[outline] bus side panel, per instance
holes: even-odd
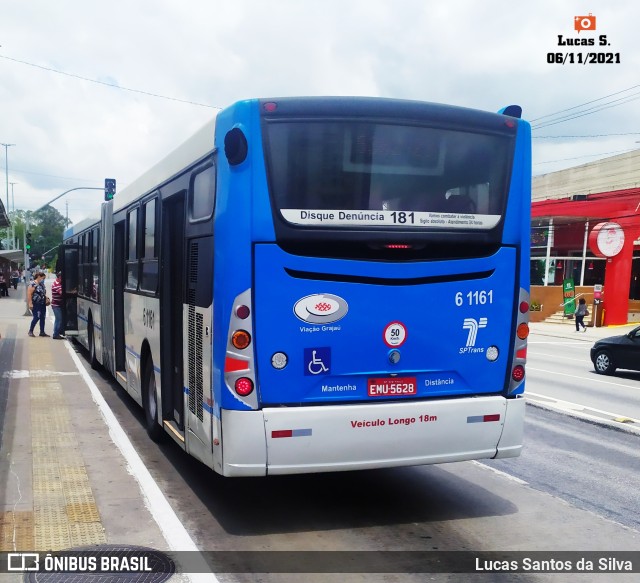
[[[183,353],[185,374],[184,383],[184,407],[186,431],[186,448],[189,453],[210,467],[214,463],[212,458],[212,431],[218,426],[212,422],[213,410],[213,403],[210,379],[211,378],[212,341],[211,324],[212,307],[202,308],[187,303],[183,308],[184,333]],[[215,430],[213,435],[218,436]]]
[[[91,302],[81,297],[77,297],[77,340],[87,351],[89,347],[88,342],[88,315]]]
[[[93,332],[93,337],[95,344],[96,357],[99,363],[103,363],[102,344],[102,327],[101,308],[99,304],[84,298],[78,297],[77,303],[78,315],[78,333],[77,340],[85,349],[89,350],[89,322],[92,322]]]
[[[142,405],[141,380],[141,354],[140,352],[145,333],[142,323],[142,319],[144,307],[144,296],[131,293],[124,293],[125,332],[127,392],[134,398],[138,404]]]

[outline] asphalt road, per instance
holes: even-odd
[[[615,376],[603,376],[595,372],[588,353],[594,341],[589,341],[588,333],[580,336],[574,340],[533,334],[529,340],[527,370],[527,392],[533,396],[540,395],[612,413],[619,417],[627,417],[640,420],[640,372],[619,370]]]
[[[178,515],[201,550],[419,550],[618,551],[637,550],[640,539],[640,465],[637,454],[639,437],[530,405],[527,409],[525,449],[521,458],[372,471],[240,479],[221,478],[195,460],[189,458],[170,440],[158,446],[149,440],[144,430],[142,411],[107,375],[91,372],[99,388]],[[555,340],[533,338],[530,346],[528,390],[617,409],[630,411],[640,382],[633,378],[609,379],[615,385],[599,383],[588,359],[588,343],[581,346]],[[372,579],[371,574],[342,576],[335,581],[367,581],[426,580],[424,575],[381,576]],[[237,575],[227,581],[299,581],[300,577],[265,575],[259,577]],[[509,581],[546,580],[544,575],[511,575]],[[601,581],[602,574],[572,576],[575,581]],[[455,575],[429,575],[427,580],[456,581]],[[327,576],[303,576],[306,581],[327,581]],[[634,580],[632,575],[616,575],[616,581]],[[494,575],[481,574],[482,581],[494,580]],[[621,397],[617,383],[625,386]]]

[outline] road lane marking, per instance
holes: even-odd
[[[579,376],[572,374],[563,373],[527,366],[527,371],[532,371],[543,372],[552,375],[564,376],[569,377],[575,380],[582,380],[589,381],[597,383],[610,385],[640,391],[640,385],[636,386],[628,385],[623,384],[599,379],[600,378],[595,378]]]
[[[528,482],[525,481],[510,474],[488,465],[479,461],[471,460],[472,463],[484,469],[489,470],[494,473],[499,475],[521,485],[528,485]]]
[[[562,346],[571,345],[576,345],[576,346],[580,345],[585,347],[589,347],[592,345],[593,339],[589,340],[585,339],[584,341],[570,341],[556,342],[540,341],[528,340],[528,344],[556,345],[564,345]]]
[[[129,473],[135,478],[139,485],[146,506],[154,518],[171,550],[176,551],[198,551],[199,549],[176,514],[137,452],[117,419],[84,366],[70,343],[64,342],[81,376],[89,388],[92,398],[97,405],[104,420],[109,430],[109,435],[122,454],[127,464]],[[214,574],[202,573],[182,573],[182,577],[188,577],[192,583],[220,583]]]
[[[582,359],[566,357],[561,355],[555,354],[550,354],[528,351],[528,355],[529,357],[532,353],[536,356],[543,356],[547,357],[560,358],[564,360],[576,361],[577,362],[585,363],[585,359],[583,357]]]
[[[566,401],[537,393],[527,392],[525,396],[530,401],[539,405],[546,406],[564,412],[573,414],[579,417],[583,417],[598,422],[607,422],[615,427],[628,427],[635,433],[640,433],[640,419],[636,419],[626,416],[592,407]],[[598,414],[593,416],[590,412]],[[542,399],[538,402],[535,398]]]
[[[5,378],[14,379],[37,378],[47,378],[59,376],[77,376],[81,373],[72,371],[68,372],[44,370],[13,370],[11,371],[6,371],[1,375]]]

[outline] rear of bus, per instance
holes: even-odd
[[[524,374],[529,300],[530,126],[516,117],[428,103],[362,98],[288,98],[242,102],[220,113],[217,124],[218,184],[215,220],[214,315],[214,413],[220,436],[224,475],[256,475],[347,470],[518,456],[522,448]]]

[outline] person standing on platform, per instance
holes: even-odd
[[[52,339],[65,339],[64,333],[62,309],[63,305],[62,288],[62,272],[57,272],[57,276],[51,286],[51,305],[55,318]]]
[[[39,336],[44,337],[50,336],[45,332],[46,300],[45,274],[39,270],[35,275],[34,281],[30,285],[27,292],[28,307],[32,310],[33,316],[28,335],[34,337],[34,329],[37,323],[40,322],[40,332]]]

